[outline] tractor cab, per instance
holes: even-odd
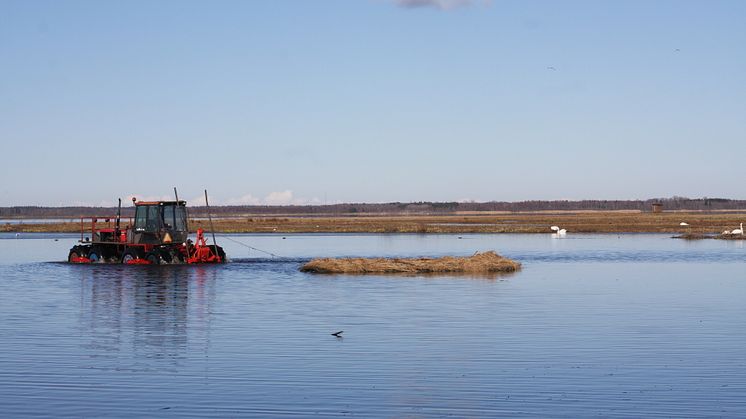
[[[186,201],[168,201],[142,202],[134,202],[136,208],[134,224],[129,233],[132,237],[127,241],[134,244],[151,244],[156,245],[186,242],[188,235]]]

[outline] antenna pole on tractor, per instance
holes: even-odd
[[[210,223],[210,227],[214,245],[217,252],[217,246],[215,236],[215,232],[213,224],[209,205],[208,198],[207,190],[206,189],[204,190],[205,196],[205,200],[208,216],[209,221]]]
[[[121,198],[119,198],[118,201],[118,208],[116,222],[116,227],[117,233],[118,233],[120,229],[121,209]],[[119,239],[117,236],[117,240]]]
[[[177,189],[178,188],[174,187],[175,200],[177,201],[177,205],[179,201],[178,196]]]

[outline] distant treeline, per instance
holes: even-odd
[[[438,214],[442,215],[462,211],[509,211],[513,212],[532,211],[603,210],[629,210],[652,211],[653,204],[661,204],[663,210],[746,210],[746,200],[735,200],[716,198],[705,198],[695,199],[679,197],[657,199],[639,200],[603,200],[555,201],[487,202],[464,202],[356,203],[325,205],[259,206],[211,206],[212,215],[223,216],[246,214],[265,214],[269,215],[286,214],[290,215],[313,214],[347,215],[364,214]],[[116,207],[58,207],[18,206],[16,207],[0,207],[0,218],[73,218],[83,216],[112,215],[116,213]],[[205,207],[190,207],[190,215],[199,217],[208,215]],[[134,208],[129,206],[121,209],[123,217],[130,217],[134,215]]]

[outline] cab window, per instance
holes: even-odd
[[[175,221],[175,205],[165,205],[161,207],[163,216],[164,228],[169,229],[174,229]]]
[[[163,223],[164,228],[179,231],[187,231],[186,212],[184,205],[165,205],[161,207]]]
[[[159,207],[154,205],[143,205],[136,208],[135,225],[135,229],[141,231],[155,232],[159,230],[161,224]]]
[[[175,206],[175,229],[178,231],[187,231],[187,219],[186,208],[180,204],[179,206]]]
[[[160,226],[160,214],[159,207],[155,205],[147,206],[148,211],[147,216],[146,227],[146,231],[151,231],[153,232],[158,230]]]
[[[139,230],[143,230],[146,228],[147,212],[147,207],[143,206],[137,206],[136,208],[135,225],[135,229]]]

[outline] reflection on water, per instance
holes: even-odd
[[[136,361],[126,367],[136,369],[141,366],[136,360],[153,358],[167,360],[154,365],[178,368],[189,343],[189,336],[201,344],[209,345],[209,314],[215,291],[215,270],[203,267],[165,267],[138,269],[116,266],[94,266],[75,269],[80,281],[80,329],[90,335],[90,341],[80,343],[84,348],[92,349],[96,358],[107,358],[117,362],[111,365],[104,364],[98,359],[94,367],[121,369],[121,353]],[[143,364],[152,369],[153,364]]]
[[[337,417],[590,417],[746,417],[746,356],[745,252],[739,245],[718,241],[688,243],[659,235],[569,236],[561,241],[542,236],[359,235],[235,236],[288,259],[256,259],[241,246],[224,243],[234,262],[219,266],[133,266],[48,263],[67,251],[70,244],[53,236],[4,240],[0,234],[0,412],[6,417],[149,417],[171,415],[178,417]],[[491,280],[457,276],[386,276],[314,275],[297,272],[300,265],[312,256],[464,255],[491,249],[524,263],[521,272]],[[344,340],[329,334],[344,329]]]

